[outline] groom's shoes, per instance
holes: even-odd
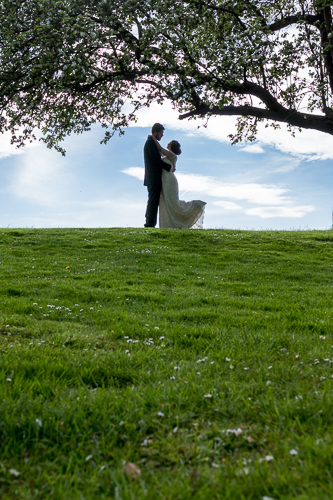
[[[146,228],[150,227],[154,228],[156,226],[152,225],[144,224],[144,227],[148,227]]]

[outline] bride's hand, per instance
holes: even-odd
[[[171,170],[173,174],[175,171],[176,170],[175,165],[173,165]]]

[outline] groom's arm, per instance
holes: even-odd
[[[148,144],[148,153],[150,158],[153,163],[159,166],[167,171],[170,171],[172,167],[164,161],[163,161],[155,143],[152,139]]]
[[[167,163],[163,160],[161,160],[161,167],[167,171],[170,172],[170,171],[172,167],[171,165]]]

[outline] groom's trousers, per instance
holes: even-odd
[[[157,214],[159,203],[160,195],[162,184],[158,183],[159,184],[154,184],[147,186],[148,194],[148,200],[146,212],[145,216],[146,220],[145,227],[155,227],[157,220]]]

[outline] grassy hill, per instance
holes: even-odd
[[[333,499],[332,463],[333,459],[333,231],[292,232],[209,230],[148,230],[124,229],[0,229],[0,494],[2,499],[200,499]]]

